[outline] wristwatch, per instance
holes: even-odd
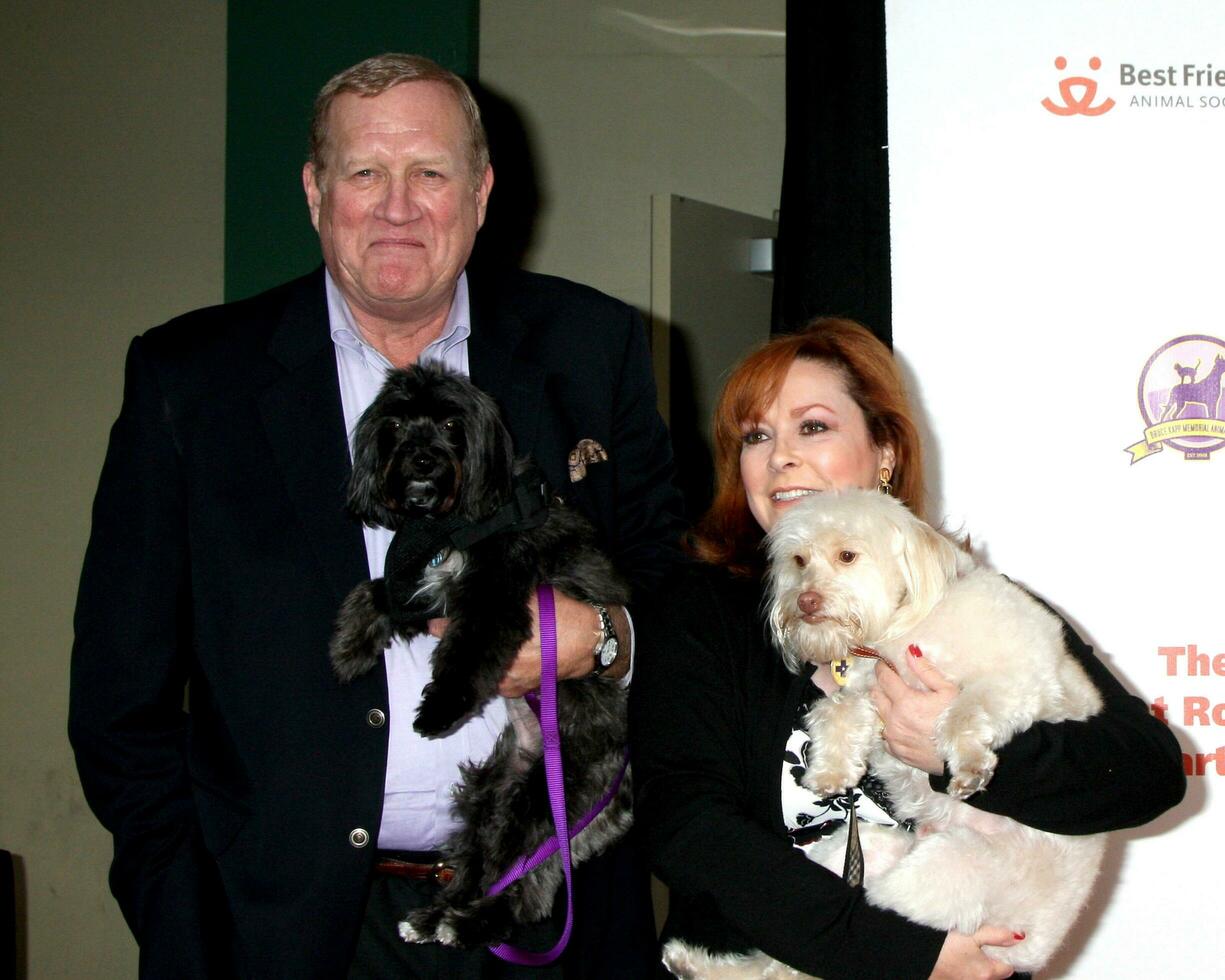
[[[591,603],[600,618],[601,635],[593,650],[593,676],[598,676],[604,673],[615,661],[619,652],[619,644],[612,620],[607,608],[603,605],[598,603]]]

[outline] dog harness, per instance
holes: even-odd
[[[413,602],[424,569],[442,564],[452,550],[466,550],[483,540],[501,533],[531,529],[543,524],[547,517],[550,495],[548,483],[537,466],[530,464],[514,478],[508,499],[489,515],[479,520],[469,520],[453,513],[440,518],[429,514],[406,522],[395,533],[386,555],[383,579],[394,624],[403,613],[413,614]]]

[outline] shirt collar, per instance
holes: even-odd
[[[325,266],[325,285],[331,337],[336,345],[359,353],[365,358],[374,357],[390,368],[387,358],[364,339],[353,317],[349,305]],[[419,361],[444,361],[452,348],[467,341],[471,333],[468,285],[465,270],[459,277],[448,316],[438,337],[422,351]]]

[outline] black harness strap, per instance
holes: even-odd
[[[407,522],[395,532],[385,559],[384,577],[393,595],[399,594],[404,586],[415,586],[427,564],[450,549],[465,550],[494,535],[538,527],[546,521],[550,497],[548,482],[534,464],[515,476],[509,498],[488,516],[476,521],[469,521],[452,513],[440,518],[428,515]]]
[[[453,548],[464,550],[489,537],[509,531],[520,531],[538,527],[546,521],[549,504],[549,487],[543,475],[534,465],[515,477],[510,498],[488,517],[460,528],[451,534],[450,543]]]

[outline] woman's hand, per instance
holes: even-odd
[[[882,662],[876,666],[877,684],[870,694],[884,725],[884,737],[889,751],[902,762],[931,774],[938,775],[944,772],[944,761],[936,750],[934,735],[936,720],[960,692],[957,685],[947,680],[936,667],[923,657],[918,647],[911,646],[910,665],[923,689],[912,688]]]
[[[983,946],[1011,946],[1024,939],[1024,934],[1000,928],[984,926],[970,936],[955,932],[949,932],[929,980],[995,980],[1012,976],[1014,971],[1011,966],[992,959],[981,950]]]

